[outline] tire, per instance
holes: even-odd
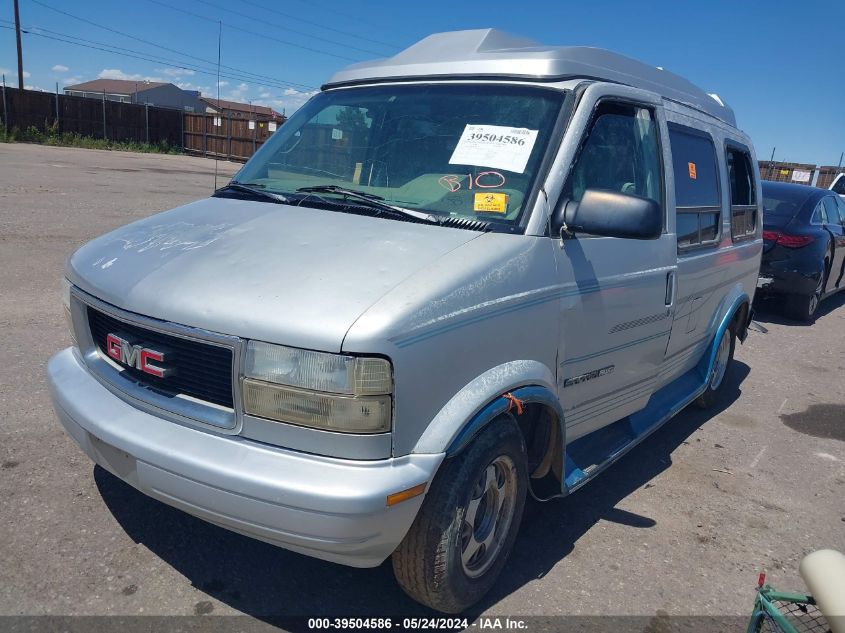
[[[396,579],[405,592],[416,601],[443,613],[459,613],[478,601],[490,590],[504,567],[516,537],[524,509],[528,480],[525,447],[518,425],[512,415],[504,414],[493,421],[460,453],[444,463],[434,480],[412,527],[392,556],[392,563]],[[470,530],[469,513],[473,515],[474,530]],[[492,510],[498,504],[498,512]]]
[[[710,373],[706,390],[694,401],[700,409],[709,409],[717,402],[725,388],[725,378],[733,361],[736,339],[736,325],[733,321],[722,334],[713,368]]]
[[[786,307],[788,314],[791,318],[804,323],[810,323],[814,322],[827,280],[829,267],[827,258],[823,264],[815,291],[809,295],[788,295]]]

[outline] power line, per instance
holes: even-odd
[[[80,45],[98,50],[170,66],[175,68],[197,72],[208,75],[212,73],[208,69],[194,65],[188,65],[184,62],[167,58],[153,54],[108,44],[34,26],[30,26],[25,32],[29,35],[34,35],[72,44]],[[310,90],[316,89],[312,86],[284,81],[269,77],[247,73],[246,76],[227,71],[224,78],[242,81],[249,81],[272,87],[284,88],[290,86],[294,86]],[[0,19],[0,23],[13,24],[9,21]],[[43,34],[48,33],[59,37],[52,37]],[[135,55],[124,54],[124,50]],[[209,60],[205,63],[212,64]]]
[[[348,61],[356,62],[362,60],[349,57],[302,45],[254,31],[225,22],[222,23],[226,28],[243,32],[258,37],[273,41],[281,44],[298,48],[319,54],[329,56]],[[196,18],[216,24],[219,21],[192,11],[164,3],[159,0],[147,0],[147,1],[171,10],[177,11]]]
[[[319,22],[308,20],[304,18],[280,11],[278,9],[272,8],[250,0],[240,0],[244,3],[289,19],[305,23],[322,29],[340,34],[363,41],[380,45],[391,49],[398,50],[401,46],[367,37],[325,25]]]
[[[360,52],[378,56],[384,55],[384,53],[347,44],[340,44],[335,40],[326,38],[312,34],[304,34],[294,29],[272,22],[265,20],[261,20],[262,24],[278,29],[294,32],[306,36],[310,39],[328,43],[332,45],[339,46]],[[195,0],[195,1],[218,10],[230,13],[250,20],[255,21],[257,18],[253,15],[218,5],[207,0]]]
[[[71,36],[54,36],[32,30],[22,29],[22,33],[90,49],[97,50],[121,56],[157,63],[166,63],[176,68],[193,71],[199,74],[213,77],[217,74],[212,70],[204,69],[171,60],[165,60],[151,56],[134,54],[117,50],[111,45],[103,44],[99,46],[92,43],[85,43],[85,41],[72,41],[82,39]],[[257,82],[260,86],[284,89],[289,88],[291,84],[279,84],[271,82]],[[238,81],[257,81],[246,77],[221,73],[222,78]],[[0,25],[2,29],[13,30],[13,26]],[[0,21],[8,23],[5,19]]]
[[[32,35],[41,35],[46,33],[88,44],[115,49],[106,51],[120,55],[124,51],[135,53],[132,57],[166,65],[185,70],[202,72],[208,70],[194,65],[186,66],[184,62],[167,58],[154,54],[87,39],[35,26],[29,26],[26,32]],[[271,87],[283,87],[292,86],[314,91],[314,86],[297,83],[245,71],[223,65],[222,68],[228,68],[226,79],[263,83]],[[214,62],[200,58],[195,58],[211,66]],[[9,21],[0,19],[0,23],[13,24]]]
[[[70,18],[115,34],[185,57],[203,62],[204,63],[213,64],[212,61],[175,49],[157,43],[113,28],[90,20],[51,6],[39,0],[29,0],[33,3],[63,15]],[[243,74],[266,78],[279,83],[289,83],[292,85],[303,85],[280,80],[235,68],[230,66],[223,66],[231,70]],[[49,32],[46,28],[41,30]]]
[[[349,20],[363,24],[372,25],[373,23],[371,16],[368,15],[366,19],[352,13],[340,11],[336,6],[330,5],[324,2],[319,2],[316,0],[298,0],[298,2],[307,6],[311,9],[316,7],[321,8],[325,11],[330,12],[334,15],[343,17]],[[396,48],[402,48],[400,46]]]

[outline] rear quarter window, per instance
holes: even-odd
[[[669,123],[669,133],[675,189],[677,245],[679,252],[695,247],[716,244],[719,238],[721,221],[720,187],[716,149],[711,137],[704,132],[676,124]]]
[[[709,136],[685,127],[670,125],[670,142],[673,159],[676,205],[680,207],[720,206],[716,153],[713,142]]]
[[[751,237],[756,233],[757,223],[756,188],[755,171],[750,153],[745,147],[737,143],[729,141],[726,148],[726,163],[729,180],[731,212],[731,234],[734,241]]]

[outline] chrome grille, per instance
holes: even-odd
[[[168,366],[177,369],[174,375],[160,378],[131,367],[122,367],[122,376],[148,387],[165,396],[185,395],[228,408],[234,408],[232,379],[233,367],[233,352],[231,348],[213,344],[203,341],[175,336],[119,320],[88,305],[87,314],[92,339],[102,354],[106,356],[106,338],[109,333],[122,333],[152,346],[163,346],[172,352],[172,359],[168,358]]]

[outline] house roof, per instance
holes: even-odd
[[[566,79],[595,79],[627,85],[655,92],[665,98],[689,105],[735,126],[734,112],[717,97],[709,94],[682,77],[624,56],[599,48],[550,46],[493,29],[477,29],[433,34],[389,58],[358,63],[347,67],[334,74],[324,88],[340,85],[402,79],[439,77],[448,78],[508,78],[539,81],[560,81]]]
[[[101,92],[105,91],[108,94],[134,94],[148,89],[166,85],[169,85],[164,82],[154,82],[114,79],[96,79],[91,81],[63,87],[67,90],[72,90],[96,92]]]
[[[278,118],[283,116],[269,107],[226,100],[221,100],[205,97],[200,97],[200,100],[218,110],[229,110],[247,113],[251,113]]]

